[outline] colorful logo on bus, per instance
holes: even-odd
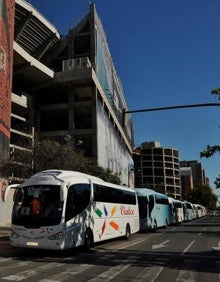
[[[130,208],[132,207],[127,207],[123,205],[121,205],[119,209],[115,204],[109,211],[108,209],[105,204],[104,204],[102,209],[98,208],[95,208],[94,211],[96,215],[100,218],[105,218],[109,216],[112,218],[116,215],[118,210],[120,211],[121,216],[125,216],[134,215],[134,209]],[[117,231],[119,231],[120,227],[114,220],[110,220],[107,224],[106,218],[102,225],[101,229],[100,236],[102,236],[106,230],[107,225],[108,225],[113,229]]]

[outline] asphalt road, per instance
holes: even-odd
[[[63,252],[20,249],[12,249],[9,244],[7,233],[0,237],[0,281],[39,281],[44,282],[73,281],[81,282],[86,281],[102,282],[113,281],[130,281],[181,282],[192,282],[196,281],[203,282],[220,282],[220,217],[206,217],[187,223],[175,226],[170,226],[166,229],[160,229],[155,233],[139,233],[132,235],[131,239],[127,241],[123,239],[113,240],[97,245],[87,253],[80,248]],[[3,229],[0,228],[0,233],[3,234]]]

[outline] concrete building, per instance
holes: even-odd
[[[198,185],[209,185],[209,180],[206,176],[205,170],[202,168],[202,164],[196,160],[191,160],[187,161],[185,160],[180,162],[180,167],[183,168],[191,168],[192,171],[193,187],[195,187]]]
[[[18,152],[31,152],[34,139],[36,133],[42,137],[58,140],[61,144],[67,140],[74,146],[80,142],[87,157],[97,161],[98,165],[106,169],[108,168],[119,176],[122,184],[133,187],[133,160],[132,156],[133,138],[133,129],[130,115],[126,115],[125,123],[122,123],[122,110],[128,110],[122,85],[115,69],[101,21],[97,14],[94,4],[90,4],[87,15],[67,34],[61,36],[55,27],[38,11],[30,4],[23,0],[7,1],[1,1],[1,22],[0,61],[0,99],[1,103],[0,120],[0,159],[8,158],[9,154],[14,155]],[[0,178],[1,187],[5,187],[9,180]],[[12,175],[10,181],[19,180],[19,175]],[[2,193],[5,188],[0,188]]]
[[[97,160],[98,165],[110,169],[120,177],[123,184],[129,185],[129,168],[133,166],[132,152],[133,132],[130,116],[126,116],[126,125],[122,127],[122,110],[127,108],[122,85],[114,67],[113,60],[110,53],[102,24],[96,12],[94,4],[90,4],[88,14],[80,21],[76,27],[69,31],[67,35],[61,37],[55,27],[48,22],[35,8],[25,1],[16,0],[15,13],[14,67],[13,78],[12,111],[11,142],[10,146],[13,150],[20,149],[29,149],[34,139],[34,133],[37,132],[40,136],[56,140],[62,143],[67,139],[71,141],[73,146],[80,140],[87,157]]]
[[[142,143],[140,147],[136,148],[134,155],[135,181],[135,187],[147,187],[166,194],[175,198],[181,199],[181,190],[179,170],[179,154],[177,149],[171,148],[167,148],[161,147],[159,142],[151,141],[153,142],[148,142]]]
[[[182,194],[182,198],[185,199],[186,194],[192,191],[193,187],[193,178],[192,171],[191,167],[180,167],[180,172],[181,186]]]

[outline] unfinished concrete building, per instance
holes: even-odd
[[[181,190],[179,162],[179,153],[177,149],[173,148],[165,148],[161,146],[159,142],[151,141],[153,142],[146,142],[142,143],[140,147],[135,150],[134,158],[135,176],[135,187],[142,187],[154,189],[154,190],[168,195],[177,199],[181,199]]]
[[[130,172],[133,167],[132,151],[133,139],[133,130],[130,116],[126,115],[125,125],[122,124],[122,110],[127,108],[122,86],[115,69],[101,21],[96,12],[94,4],[90,4],[88,13],[66,36],[60,36],[56,28],[52,25],[30,4],[22,0],[15,0],[15,24],[13,74],[11,126],[11,154],[16,150],[30,150],[33,142],[35,132],[46,138],[54,139],[61,143],[70,142],[73,147],[81,145],[87,157],[97,160],[98,165],[111,170],[119,176],[122,184],[133,186],[129,179]]]

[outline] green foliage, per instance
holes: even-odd
[[[208,209],[215,209],[218,200],[217,196],[213,193],[211,188],[209,186],[205,185],[206,186],[201,185],[197,185],[192,191],[186,195],[186,199],[191,202],[196,204],[200,204],[204,206]]]
[[[211,145],[213,146],[207,145],[206,149],[201,152],[200,153],[200,157],[210,158],[211,157],[217,153],[219,153],[220,155],[220,145]],[[220,88],[216,88],[211,91],[211,94],[216,95],[218,100],[220,100]],[[220,174],[216,179],[214,183],[215,183],[216,187],[216,188],[220,188]]]
[[[84,156],[82,152],[75,152],[72,146],[68,145],[62,145],[52,140],[43,140],[40,142],[36,142],[33,152],[33,162],[34,164],[33,169],[34,173],[37,172],[49,169],[53,169],[74,170],[81,171],[85,170],[85,167],[87,163],[87,159]]]
[[[200,157],[204,157],[208,158],[212,156],[217,153],[219,153],[220,155],[220,146],[218,145],[212,145],[214,146],[207,145],[206,149],[204,151],[200,152]]]
[[[8,178],[12,176],[12,175],[23,179],[30,177],[31,175],[40,171],[51,169],[57,169],[77,171],[85,173],[99,177],[106,181],[116,184],[120,184],[120,180],[118,176],[114,174],[108,169],[107,170],[97,165],[96,162],[90,160],[84,156],[83,152],[78,150],[76,152],[73,147],[68,144],[62,145],[55,141],[46,139],[41,141],[36,140],[35,145],[32,152],[22,151],[17,151],[6,160],[2,160],[0,164],[0,175],[3,177]]]
[[[216,179],[214,183],[216,186],[216,188],[220,188],[220,174]]]
[[[12,176],[24,179],[28,177],[32,174],[32,153],[29,151],[24,151],[16,150],[10,155],[9,159],[5,159],[1,160],[0,165],[0,176],[6,178],[8,178]]]
[[[212,90],[211,93],[211,94],[218,95],[218,99],[220,100],[220,88],[216,88]]]

